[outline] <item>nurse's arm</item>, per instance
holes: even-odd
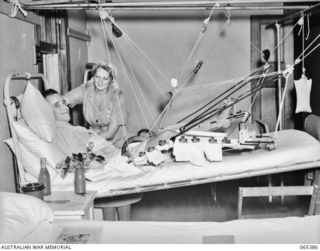
[[[113,139],[119,129],[120,125],[116,121],[112,120],[109,125],[109,126],[108,130],[101,133],[99,135],[103,137],[107,140],[109,140]]]

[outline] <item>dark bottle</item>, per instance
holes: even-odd
[[[85,194],[86,192],[86,181],[85,174],[84,170],[83,163],[82,163],[75,168],[74,181],[74,189],[76,194]]]
[[[39,183],[44,185],[44,190],[43,195],[46,196],[50,195],[51,193],[51,188],[50,175],[47,168],[46,163],[46,158],[41,158],[40,163],[41,167],[40,172],[38,177],[38,181]]]

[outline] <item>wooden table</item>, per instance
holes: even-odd
[[[46,202],[51,208],[54,211],[55,219],[88,219],[93,220],[93,202],[97,191],[87,191],[87,193],[83,195],[76,194],[72,191],[55,191],[51,193],[51,198],[46,200]]]

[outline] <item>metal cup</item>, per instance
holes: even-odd
[[[44,188],[45,188],[43,184],[37,183],[29,183],[21,187],[21,190],[23,194],[25,194],[33,196],[38,198],[42,200],[44,199]]]

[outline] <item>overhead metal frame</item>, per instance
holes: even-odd
[[[319,1],[311,0],[307,5],[304,1],[298,0],[258,0],[254,1],[250,0],[226,0],[208,1],[204,0],[192,1],[139,1],[123,1],[121,2],[105,0],[97,1],[99,0],[51,0],[43,1],[45,0],[35,1],[26,0],[21,2],[26,9],[96,9],[99,7],[110,9],[132,10],[139,9],[149,10],[170,9],[180,10],[203,9],[210,9],[214,6],[218,9],[243,10],[303,10],[312,6],[312,3],[319,3]]]

